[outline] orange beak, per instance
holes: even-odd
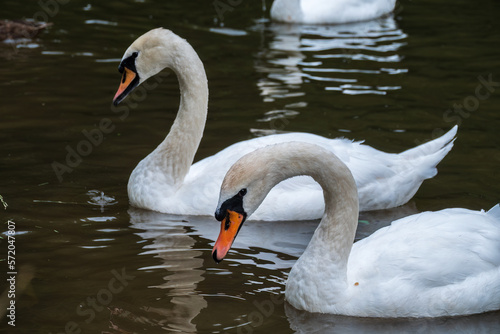
[[[137,76],[135,72],[131,70],[126,67],[124,67],[124,69],[121,82],[119,87],[113,99],[114,106],[115,105],[116,105],[122,101],[128,94],[134,88],[136,88],[131,84],[134,83]]]
[[[216,242],[213,249],[212,254],[213,259],[218,263],[222,261],[231,247],[233,242],[241,227],[244,220],[244,215],[238,213],[234,211],[227,210],[227,214],[228,213],[221,223],[221,228],[220,233]]]

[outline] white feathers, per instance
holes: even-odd
[[[273,20],[290,23],[321,24],[340,24],[352,22],[364,21],[378,18],[393,11],[395,6],[395,0],[299,0],[275,0],[271,8],[271,16]]]

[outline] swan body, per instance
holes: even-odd
[[[497,203],[489,212],[454,208],[435,212],[424,212],[400,219],[353,245],[358,219],[358,199],[355,182],[347,166],[329,151],[316,145],[290,142],[263,148],[244,156],[229,170],[222,184],[216,218],[222,221],[220,234],[213,251],[213,257],[219,263],[225,256],[247,216],[251,216],[274,186],[283,180],[298,175],[310,175],[322,186],[326,206],[325,213],[308,246],[293,267],[288,277],[285,294],[287,301],[296,308],[307,311],[366,317],[431,317],[465,315],[500,309],[500,207]]]
[[[321,0],[275,0],[271,8],[271,16],[273,20],[290,23],[319,24],[339,24],[376,19],[393,11],[395,7],[395,0],[331,0],[327,1]]]
[[[330,139],[307,133],[292,133],[266,136],[233,144],[216,154],[191,165],[202,137],[207,115],[208,95],[207,79],[202,62],[188,42],[166,29],[157,28],[139,37],[126,51],[122,59],[119,69],[123,74],[123,79],[114,99],[115,105],[124,99],[135,87],[164,68],[171,68],[178,76],[181,98],[178,114],[165,140],[152,152],[138,164],[131,174],[128,183],[129,202],[135,207],[173,214],[212,215],[217,205],[217,194],[225,174],[232,164],[244,155],[260,147],[292,141],[302,141],[321,146],[340,157],[352,171],[359,191],[360,209],[364,211],[390,208],[402,205],[411,199],[423,181],[437,174],[436,166],[452,148],[457,130],[456,126],[439,138],[399,154],[385,153],[363,144],[345,139]],[[300,220],[320,218],[324,210],[321,187],[309,177],[301,176],[284,182],[273,189],[266,200],[252,217],[259,220]]]

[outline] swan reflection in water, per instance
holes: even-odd
[[[317,85],[324,90],[321,94],[327,94],[332,91],[348,95],[385,95],[391,91],[401,89],[397,76],[408,71],[401,62],[402,57],[398,53],[399,49],[406,44],[407,35],[399,28],[393,15],[370,21],[339,25],[291,25],[274,23],[268,24],[260,23],[252,28],[263,33],[263,44],[256,56],[255,70],[264,75],[257,83],[264,102],[284,101],[284,110],[270,110],[261,121],[269,122],[277,118],[292,118],[298,113],[293,109],[306,107],[311,97],[305,98],[308,91],[317,90]],[[306,87],[312,84],[316,87]]]
[[[192,320],[207,306],[207,302],[197,289],[198,283],[204,280],[204,266],[203,251],[196,247],[196,240],[189,228],[189,224],[180,216],[169,215],[140,209],[130,208],[128,212],[130,216],[130,226],[138,230],[137,235],[146,241],[139,256],[149,256],[162,260],[159,265],[144,267],[139,270],[149,271],[163,269],[165,270],[164,282],[156,285],[148,285],[144,288],[153,289],[159,289],[164,291],[153,292],[160,298],[169,297],[170,302],[161,304],[165,307],[151,306],[143,306],[138,309],[134,306],[130,306],[130,311],[118,309],[111,310],[113,316],[111,328],[119,329],[116,333],[129,332],[129,328],[139,326],[154,329],[160,328],[177,332],[194,333],[198,330]],[[151,278],[151,283],[155,279]]]
[[[324,334],[328,333],[345,334],[390,334],[413,333],[444,334],[451,334],[460,333],[464,334],[493,333],[498,333],[500,330],[500,312],[492,312],[470,316],[456,317],[428,318],[402,318],[398,319],[370,318],[363,318],[313,313],[297,310],[285,302],[285,312],[290,324],[290,328],[297,334],[307,333],[310,334]]]
[[[217,305],[226,304],[231,305],[223,318],[230,323],[222,325],[233,328],[240,327],[242,320],[249,311],[253,311],[252,299],[259,295],[283,291],[287,273],[304,250],[317,226],[318,221],[278,222],[253,221],[245,226],[245,230],[236,241],[232,251],[231,260],[224,263],[225,268],[214,264],[210,254],[219,230],[219,223],[213,217],[169,215],[130,207],[129,211],[131,227],[138,230],[135,234],[145,241],[140,255],[160,259],[161,264],[140,268],[145,271],[156,270],[164,270],[163,283],[146,284],[144,289],[157,289],[158,298],[168,297],[168,302],[159,307],[157,302],[154,306],[143,305],[139,308],[131,305],[128,310],[116,308],[112,309],[111,329],[119,333],[137,327],[155,329],[161,328],[188,333],[199,332],[201,324],[194,319],[205,311],[203,319],[212,317],[221,311],[212,309]],[[416,212],[415,206],[411,203],[401,207],[390,210],[362,213],[356,238],[361,239],[395,219]],[[227,280],[227,274],[237,275],[239,279]],[[253,275],[248,275],[249,268],[253,268]],[[280,305],[276,307],[279,313],[283,312]],[[242,290],[242,279],[245,285],[245,291]],[[249,285],[255,288],[248,293]],[[213,324],[202,324],[209,327]]]
[[[287,273],[304,250],[319,221],[283,222],[251,222],[245,226],[245,231],[239,235],[231,252],[232,265],[225,267],[223,271],[230,270],[237,279],[231,280],[215,271],[219,266],[215,265],[210,255],[220,224],[212,217],[178,216],[131,208],[129,212],[131,219],[131,227],[137,229],[137,235],[145,240],[142,255],[161,259],[161,265],[141,269],[145,270],[165,269],[164,283],[146,287],[161,290],[172,300],[163,307],[142,307],[140,313],[135,307],[131,307],[137,315],[130,323],[113,317],[113,326],[121,333],[138,325],[143,329],[148,328],[152,330],[159,328],[187,333],[193,333],[210,328],[215,331],[213,324],[203,324],[194,318],[205,312],[203,319],[217,318],[223,305],[229,303],[223,318],[227,322],[220,324],[230,332],[243,332],[256,331],[246,317],[256,311],[252,298],[266,298],[279,291],[283,292]],[[491,333],[500,330],[500,311],[465,317],[426,319],[375,319],[316,314],[297,310],[286,303],[274,307],[274,312],[285,313],[291,329],[296,333],[397,333],[421,331],[432,333]],[[405,206],[389,210],[361,213],[356,239],[362,239],[394,220],[419,212],[411,202]],[[262,273],[263,267],[268,275],[264,284],[255,285],[254,293],[242,294],[242,279],[247,292],[251,281],[262,279],[246,273],[251,268]],[[213,286],[217,294],[210,294],[205,286]],[[224,291],[217,288],[222,286],[221,279],[224,285]],[[230,295],[224,295],[230,290]],[[253,328],[238,328],[247,326]]]
[[[207,293],[199,288],[199,283],[205,280],[207,273],[206,268],[215,267],[210,253],[220,225],[213,217],[169,215],[140,209],[130,208],[128,212],[130,216],[131,227],[138,230],[136,234],[147,242],[143,247],[142,256],[150,256],[161,259],[161,265],[145,267],[140,270],[153,270],[164,269],[166,273],[163,284],[146,286],[147,288],[162,289],[165,293],[157,292],[160,297],[166,296],[171,299],[164,308],[144,306],[138,309],[132,305],[129,310],[116,308],[111,310],[112,315],[111,328],[121,332],[136,326],[155,328],[159,327],[191,334],[198,330],[194,320],[208,305],[206,298]],[[289,269],[306,246],[311,235],[317,225],[317,221],[301,222],[256,222],[250,225],[244,238],[240,239],[236,248],[238,255],[234,261],[238,264],[250,264],[264,266],[271,270]],[[221,276],[215,271],[210,278],[220,281]],[[227,298],[222,294],[211,298]],[[286,233],[292,226],[294,233]],[[255,249],[259,250],[256,255]]]
[[[206,268],[215,267],[210,252],[218,232],[219,224],[213,217],[169,215],[140,209],[130,208],[128,212],[131,218],[131,227],[138,230],[136,234],[147,242],[143,247],[142,256],[150,256],[161,259],[161,264],[142,268],[142,271],[164,269],[166,274],[162,284],[150,285],[146,288],[163,289],[164,293],[158,292],[159,297],[167,296],[171,300],[162,307],[143,306],[139,308],[130,305],[130,310],[115,308],[111,310],[112,316],[110,328],[121,333],[137,326],[153,329],[158,327],[185,333],[195,333],[198,329],[194,320],[208,305],[207,298],[208,292],[199,287],[199,283],[205,280],[207,275]],[[241,251],[234,261],[238,264],[263,264],[273,270],[289,269],[305,247],[317,224],[315,221],[271,224],[267,222],[256,222],[250,226],[236,247],[237,252]],[[221,276],[214,269],[208,276],[220,284]],[[227,297],[222,290],[220,295],[210,296],[223,301]],[[294,227],[294,234],[286,235],[285,231],[290,231],[290,226]],[[255,255],[255,248],[262,250]],[[282,255],[290,253],[285,260]],[[239,293],[234,295],[229,297],[238,298]],[[235,269],[242,268],[237,265]]]

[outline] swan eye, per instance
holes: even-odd
[[[245,188],[244,188],[240,190],[238,194],[238,195],[242,197],[247,193],[247,189]]]
[[[137,50],[136,52],[133,52],[132,55],[133,58],[137,58],[138,54]]]

